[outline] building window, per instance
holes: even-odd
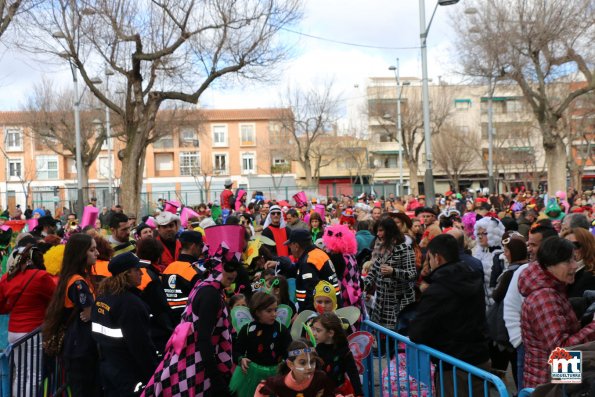
[[[200,174],[200,158],[198,152],[180,152],[180,174],[183,176],[194,176]]]
[[[37,179],[43,180],[58,179],[58,156],[36,156],[36,169]]]
[[[256,144],[255,129],[255,125],[253,124],[240,124],[240,144],[243,146],[253,146]]]
[[[228,146],[228,141],[227,126],[225,125],[215,125],[211,128],[213,128],[213,146],[218,147]]]
[[[107,179],[109,176],[109,171],[108,157],[98,157],[97,163],[98,169],[98,178]]]
[[[213,159],[213,165],[214,173],[217,174],[227,174],[227,167],[228,163],[227,158],[227,154],[214,154]]]
[[[244,153],[241,155],[242,173],[245,174],[255,174],[256,172],[255,159],[256,161],[255,154],[253,153]]]
[[[23,142],[22,141],[22,131],[19,129],[6,129],[6,151],[22,151],[23,147],[22,146]]]
[[[16,178],[21,179],[22,177],[22,160],[18,159],[9,159],[8,162],[8,174],[10,178]]]
[[[271,166],[271,171],[273,174],[278,173],[285,173],[290,171],[290,164],[288,160],[282,157],[273,157],[272,163]]]
[[[154,148],[163,149],[167,149],[172,148],[174,147],[173,140],[173,136],[168,134],[163,136],[154,143],[153,146]]]
[[[160,171],[173,171],[174,167],[173,162],[173,154],[171,153],[159,153],[154,156],[155,162],[155,171],[159,172]]]
[[[461,111],[467,110],[471,108],[471,100],[469,99],[455,99],[455,109]]]

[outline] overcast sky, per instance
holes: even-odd
[[[345,100],[363,95],[367,79],[373,76],[394,76],[387,68],[394,64],[396,57],[400,59],[401,76],[421,77],[421,61],[419,47],[419,1],[410,0],[306,0],[304,20],[298,25],[290,28],[294,31],[328,40],[317,39],[286,31],[282,34],[289,42],[295,43],[294,57],[285,64],[281,79],[274,84],[260,85],[250,84],[236,85],[224,89],[210,88],[201,99],[201,105],[210,108],[242,108],[276,106],[279,102],[279,93],[288,83],[305,85],[321,84],[332,79],[336,90]],[[5,50],[0,61],[0,110],[20,110],[32,86],[44,76],[60,84],[71,84],[71,75],[68,69],[48,69],[42,64],[30,59],[24,54],[15,53]],[[456,7],[464,7],[464,0],[458,4],[447,7],[439,7],[432,25],[428,41],[429,75],[436,80],[439,75],[450,81],[456,80],[454,58],[451,52],[453,36],[450,16]],[[426,20],[429,21],[436,0],[426,0]],[[340,44],[332,41],[346,42],[353,45]],[[391,49],[397,47],[414,48],[410,49]],[[368,48],[364,46],[379,47],[385,48]]]

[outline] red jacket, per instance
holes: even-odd
[[[56,288],[55,282],[51,275],[44,270],[28,269],[16,275],[9,281],[6,274],[0,279],[0,313],[5,314],[10,313],[8,327],[8,331],[16,333],[27,333],[32,331],[42,324],[45,314],[48,305]]]
[[[232,209],[229,202],[230,197],[233,196],[233,192],[228,189],[224,189],[220,195],[220,204],[222,209]]]
[[[548,361],[550,353],[557,347],[563,347],[575,345],[595,340],[595,323],[593,322],[581,329],[580,324],[567,297],[566,286],[534,262],[520,275],[518,284],[520,293],[525,297],[522,308],[521,319],[522,337],[525,349],[524,374],[524,387],[534,388],[538,385],[551,381]]]

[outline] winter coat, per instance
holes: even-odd
[[[542,269],[539,264],[534,262],[519,276],[519,291],[525,298],[522,308],[521,319],[522,336],[525,349],[524,374],[524,387],[533,387],[550,381],[550,372],[548,362],[549,355],[557,347],[564,347],[584,343],[595,339],[595,322],[590,323],[582,329],[569,301],[566,292],[566,285],[558,280],[546,270]]]
[[[442,265],[432,272],[426,279],[429,284],[428,288],[423,292],[417,307],[417,315],[411,322],[409,330],[409,337],[413,342],[427,345],[473,365],[477,365],[488,361],[489,357],[487,338],[483,280],[478,272],[471,270],[464,262],[455,262]]]
[[[417,275],[415,264],[415,256],[412,239],[405,235],[405,241],[400,244],[395,244],[386,252],[380,251],[375,247],[373,263],[364,281],[364,289],[371,293],[375,290],[376,294],[375,304],[370,314],[371,320],[391,330],[395,329],[399,312],[406,306],[415,301],[414,285]],[[392,275],[386,276],[381,275],[380,267],[384,264],[391,266],[394,270]]]

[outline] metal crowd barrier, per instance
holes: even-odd
[[[473,385],[482,382],[483,397],[493,396],[508,397],[508,391],[502,380],[496,376],[486,371],[424,345],[419,345],[410,341],[408,337],[396,333],[366,319],[362,325],[362,330],[368,331],[375,336],[377,348],[363,362],[365,368],[363,386],[366,397],[380,396],[385,397],[398,397],[467,396],[481,397],[478,393],[474,394],[472,390]],[[466,386],[458,384],[457,371],[466,373]],[[445,389],[445,380],[451,385],[451,390]],[[380,389],[377,395],[376,383]],[[376,375],[380,378],[377,382]]]
[[[3,384],[1,397],[58,397],[69,396],[61,359],[48,357],[43,354],[41,329],[40,327],[19,339],[8,347],[1,355]]]

